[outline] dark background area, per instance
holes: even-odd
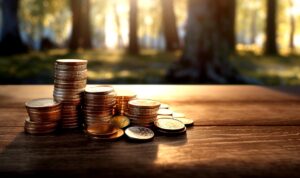
[[[89,83],[136,84],[190,83],[227,84],[300,85],[300,34],[298,26],[300,4],[300,0],[193,0],[42,0],[1,0],[0,51],[0,84],[53,84],[53,69],[55,60],[62,58],[81,58],[89,60],[88,69]]]

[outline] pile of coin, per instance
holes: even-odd
[[[86,85],[87,75],[87,61],[79,59],[58,59],[55,64],[54,85],[54,90],[53,95],[55,100],[62,103],[62,109],[61,118],[62,116],[61,125],[62,128],[76,128],[81,124],[80,117],[80,113],[82,97]]]
[[[87,134],[93,135],[94,137],[98,136],[99,138],[109,136],[114,134],[118,131],[112,123],[113,109],[116,104],[116,94],[114,90],[111,86],[92,86],[86,88],[84,94],[84,103],[83,108],[84,120],[84,124]]]
[[[25,105],[29,118],[26,118],[25,123],[24,129],[26,133],[33,134],[46,134],[54,132],[57,128],[61,115],[61,105],[60,103],[55,101],[51,98],[44,98],[40,99],[37,99],[26,102]]]
[[[157,112],[160,106],[160,103],[157,101],[146,99],[133,99],[128,102],[128,112],[124,114],[130,119],[130,123],[133,125],[143,126],[145,127],[149,127],[153,126],[153,123],[157,116]]]
[[[134,92],[126,90],[118,90],[117,93],[116,100],[117,98],[116,110],[116,114],[121,115],[123,115],[128,112],[128,102],[133,99],[136,98],[136,94]]]

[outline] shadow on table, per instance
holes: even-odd
[[[125,138],[119,141],[109,142],[104,142],[92,140],[87,137],[80,131],[71,131],[54,135],[42,136],[35,136],[24,134],[19,127],[17,133],[5,133],[0,136],[4,137],[4,142],[0,143],[3,149],[0,155],[0,177],[62,177],[113,177],[117,176],[130,177],[139,177],[154,169],[154,163],[157,158],[158,148],[161,142],[175,146],[180,146],[186,143],[186,136],[181,136],[176,138],[170,137],[163,137],[159,136],[151,142],[141,143],[134,143],[130,142]]]

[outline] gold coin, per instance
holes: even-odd
[[[31,108],[52,108],[59,107],[61,103],[57,102],[51,98],[40,98],[42,99],[37,99],[31,100],[25,103],[25,106]]]
[[[181,122],[177,120],[173,119],[158,119],[154,121],[154,125],[158,128],[162,130],[169,131],[179,131],[184,129],[185,127],[185,125]]]
[[[134,100],[130,100],[128,103],[129,107],[145,108],[159,108],[160,104],[158,101],[151,100],[147,99],[132,99]]]
[[[120,138],[124,135],[124,131],[121,129],[117,129],[117,132],[114,134],[106,136],[99,136],[91,135],[87,133],[90,138],[98,140],[109,141],[111,141],[116,140]]]
[[[116,116],[112,118],[112,123],[117,127],[122,129],[123,128],[127,127],[130,123],[129,119],[127,118],[129,117],[123,116]]]
[[[111,135],[117,132],[118,130],[113,124],[107,123],[109,124],[99,123],[92,123],[94,124],[89,124],[86,129],[89,134],[99,136],[107,135]]]
[[[136,126],[132,126],[134,127],[130,127],[125,130],[125,134],[126,134],[128,138],[135,140],[149,140],[153,138],[154,137],[154,133],[151,129],[144,127]]]

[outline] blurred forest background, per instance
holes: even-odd
[[[300,0],[0,0],[0,84],[7,84],[44,84],[53,82],[53,69],[55,60],[61,58],[81,58],[89,60],[88,69],[89,83],[156,83],[223,83],[227,84],[248,83],[271,85],[300,85]]]

